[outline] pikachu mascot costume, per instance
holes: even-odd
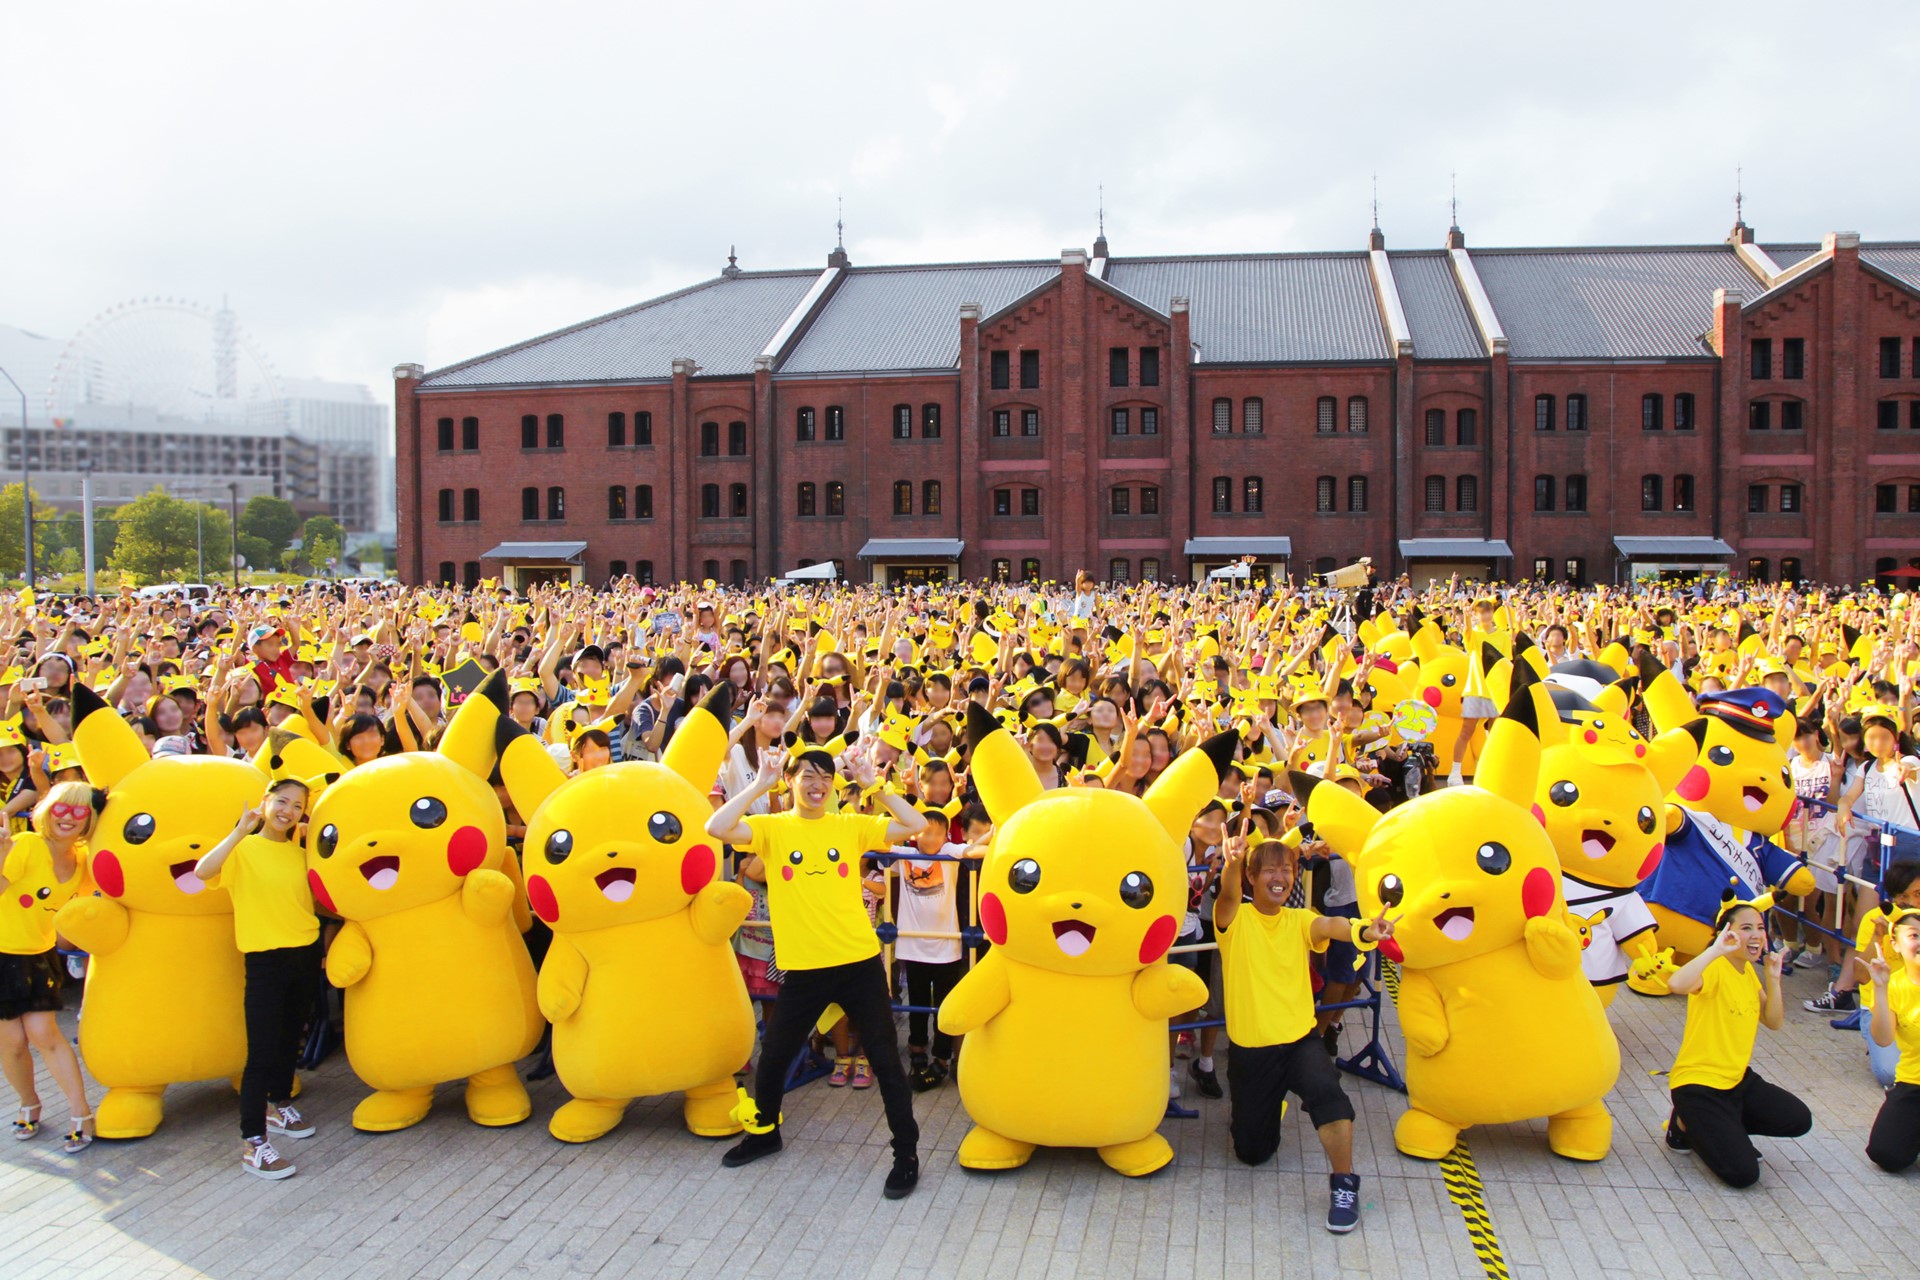
[[[1608,684],[1592,701],[1569,688],[1535,684],[1533,691],[1544,750],[1534,800],[1560,863],[1562,889],[1574,929],[1586,940],[1582,966],[1604,1005],[1610,1005],[1628,975],[1630,963],[1647,961],[1655,954],[1655,918],[1637,888],[1659,866],[1665,850],[1664,796],[1693,762],[1694,743],[1683,730],[1673,730],[1649,742],[1632,727],[1626,689]],[[1527,684],[1525,664],[1515,664],[1516,693]]]
[[[968,706],[973,778],[997,827],[981,872],[980,920],[993,948],[957,985],[938,1010],[941,1031],[967,1037],[957,1066],[961,1099],[975,1126],[959,1146],[959,1164],[972,1169],[1007,1169],[1025,1164],[1036,1146],[1093,1147],[1108,1166],[1129,1177],[1153,1173],[1173,1159],[1172,1146],[1155,1130],[1165,1111],[1169,1019],[1204,1003],[1206,987],[1191,971],[1166,963],[1189,892],[1181,841],[1231,765],[1234,733],[1223,733],[1179,757],[1142,798],[1104,789],[1043,790],[1023,750],[988,712]]]
[[[1523,690],[1491,728],[1474,784],[1429,793],[1383,816],[1355,795],[1305,775],[1292,776],[1319,834],[1352,865],[1363,918],[1385,913],[1396,921],[1393,938],[1381,944],[1381,953],[1403,967],[1397,1011],[1409,1053],[1405,1069],[1409,1107],[1396,1126],[1395,1143],[1404,1154],[1433,1161],[1445,1157],[1465,1128],[1547,1117],[1550,1149],[1563,1157],[1594,1162],[1608,1154],[1612,1124],[1603,1100],[1619,1076],[1620,1050],[1601,1003],[1582,971],[1580,940],[1568,926],[1557,858],[1533,806],[1541,753],[1534,702]]]
[[[244,965],[235,940],[231,901],[225,889],[210,888],[194,874],[195,863],[265,794],[266,776],[244,762],[208,756],[150,757],[134,730],[91,689],[76,682],[73,691],[73,735],[93,784],[107,793],[91,844],[91,873],[102,896],[71,899],[56,916],[57,932],[91,954],[80,1026],[80,1048],[89,1072],[108,1089],[96,1112],[96,1134],[121,1139],[147,1137],[161,1124],[166,1086],[218,1077],[237,1079],[245,1064]]]
[[[1785,826],[1798,802],[1788,768],[1788,752],[1796,732],[1796,716],[1786,700],[1763,688],[1745,688],[1700,696],[1697,707],[1677,678],[1650,656],[1643,655],[1640,671],[1644,701],[1657,729],[1682,728],[1695,743],[1695,758],[1669,791],[1664,858],[1642,889],[1658,923],[1657,938],[1663,953],[1635,966],[1628,983],[1642,994],[1665,995],[1671,968],[1711,946],[1722,894],[1731,886],[1738,900],[1751,900],[1771,887],[1794,897],[1814,891],[1816,879],[1804,860],[1771,841]]]
[[[533,910],[555,933],[537,979],[540,1010],[553,1024],[553,1066],[572,1099],[554,1114],[548,1129],[556,1139],[577,1143],[595,1140],[617,1126],[632,1098],[683,1091],[685,1126],[697,1136],[720,1137],[736,1133],[734,1072],[752,1055],[755,1019],[730,941],[752,908],[751,894],[720,878],[720,856],[703,831],[712,810],[708,795],[728,747],[727,719],[733,686],[723,681],[702,707],[682,721],[660,763],[616,763],[567,779],[536,739],[503,715],[496,729],[502,778],[526,822],[526,890]]]
[[[326,955],[327,977],[346,992],[346,1051],[355,1073],[376,1091],[355,1107],[353,1126],[372,1133],[405,1129],[427,1116],[436,1084],[465,1077],[467,1114],[481,1125],[504,1126],[527,1120],[532,1106],[513,1064],[534,1049],[543,1025],[535,999],[534,971],[521,934],[528,925],[518,863],[505,843],[503,808],[487,782],[494,760],[494,730],[505,705],[506,677],[496,671],[452,718],[438,749],[384,757],[348,771],[319,798],[308,821],[308,874],[317,903],[347,921]]]

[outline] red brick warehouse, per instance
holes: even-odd
[[[434,372],[402,364],[396,373],[401,574],[411,582],[612,578],[749,580],[831,561],[855,579],[912,580],[954,575],[1065,578],[1081,567],[1111,579],[1182,578],[1252,555],[1262,571],[1322,571],[1367,554],[1384,570],[1600,582],[1667,570],[1848,583],[1920,563],[1920,244],[1864,244],[1852,234],[1764,247],[1739,223],[1725,243],[1687,246],[1471,250],[1455,227],[1442,250],[1388,251],[1377,228],[1368,251],[1143,258],[1067,250],[1056,260],[857,268],[836,248],[823,271],[725,271],[679,292]]]

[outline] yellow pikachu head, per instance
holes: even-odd
[[[107,795],[91,840],[91,872],[102,893],[133,910],[163,915],[222,915],[233,911],[227,891],[208,887],[194,872],[199,858],[227,835],[248,808],[259,803],[268,784],[265,775],[243,762],[208,756],[164,756],[150,759],[136,732],[91,689],[77,683],[73,690],[73,737],[83,754],[90,780]]]
[[[1182,844],[1194,818],[1213,796],[1231,765],[1235,734],[1223,733],[1178,757],[1142,798],[1115,790],[1084,788],[1044,791],[1025,753],[993,717],[975,704],[968,704],[968,733],[973,746],[972,776],[995,823],[995,838],[980,871],[980,919],[987,938],[1010,958],[1038,968],[1071,975],[1119,976],[1162,961],[1178,933],[1189,890]]]
[[[493,763],[495,724],[506,716],[506,676],[497,670],[466,700],[450,722],[438,749],[384,757],[350,770],[329,786],[315,805],[308,822],[308,877],[317,903],[348,920],[361,921],[383,917],[460,893],[466,875],[482,868],[504,871],[518,881],[517,865],[506,845],[503,810],[487,780]]]
[[[1396,917],[1394,937],[1381,945],[1382,953],[1412,969],[1432,968],[1476,957],[1522,941],[1528,919],[1565,914],[1557,860],[1533,799],[1541,752],[1533,700],[1518,695],[1493,726],[1474,784],[1428,793],[1384,816],[1347,790],[1304,775],[1292,775],[1296,793],[1307,795],[1307,812],[1321,837],[1352,864],[1362,914]]]
[[[1682,805],[1709,814],[1730,826],[1767,836],[1778,833],[1785,825],[1797,800],[1787,759],[1795,732],[1795,713],[1783,698],[1763,688],[1745,688],[1702,696],[1697,708],[1673,674],[1648,657],[1641,666],[1645,700],[1657,728],[1683,728],[1695,742],[1695,760],[1672,787],[1672,794]]]
[[[557,932],[576,933],[666,917],[684,909],[719,874],[720,857],[703,826],[713,810],[708,798],[728,747],[727,723],[734,686],[723,680],[699,708],[683,719],[661,762],[626,762],[566,778],[535,738],[504,717],[500,723],[501,774],[516,807],[526,816],[525,868],[527,894],[533,913]]]
[[[1674,730],[1649,743],[1623,718],[1604,711],[1567,688],[1533,686],[1544,749],[1535,799],[1565,874],[1595,886],[1629,888],[1651,876],[1664,855],[1666,793],[1693,762],[1693,741],[1684,731]]]

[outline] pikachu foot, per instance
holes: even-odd
[[[684,1122],[691,1133],[697,1136],[715,1138],[731,1136],[743,1132],[743,1125],[733,1115],[736,1087],[731,1076],[715,1083],[686,1090],[683,1107]]]
[[[1603,1102],[1596,1103],[1548,1118],[1548,1135],[1550,1150],[1566,1159],[1590,1162],[1602,1160],[1610,1151],[1612,1124],[1610,1115]]]
[[[354,1110],[352,1121],[355,1130],[375,1133],[399,1131],[411,1127],[425,1118],[431,1109],[432,1088],[413,1089],[377,1091],[361,1101]]]
[[[1447,1155],[1456,1145],[1460,1128],[1427,1113],[1414,1108],[1403,1114],[1395,1129],[1395,1144],[1403,1154],[1420,1159],[1438,1161]]]
[[[136,1139],[150,1136],[159,1126],[163,1117],[163,1087],[145,1088],[111,1087],[101,1100],[95,1111],[95,1133],[98,1137],[116,1139]]]
[[[1036,1144],[1017,1141],[976,1125],[963,1140],[958,1151],[958,1163],[965,1168],[986,1171],[1017,1168],[1027,1163]]]
[[[1099,1148],[1098,1153],[1103,1162],[1117,1172],[1130,1177],[1146,1176],[1164,1167],[1174,1159],[1174,1152],[1170,1144],[1156,1131],[1141,1139]]]
[[[627,1100],[573,1099],[559,1108],[549,1122],[549,1132],[557,1140],[572,1143],[586,1143],[600,1138],[617,1126],[624,1115],[627,1105]]]
[[[506,1127],[525,1122],[532,1114],[531,1100],[513,1062],[474,1074],[469,1077],[466,1093],[466,1102],[469,1118],[475,1123],[489,1127]]]

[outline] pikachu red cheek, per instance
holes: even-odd
[[[309,883],[313,898],[321,907],[329,913],[335,915],[339,914],[321,877],[316,870],[309,870],[308,875]]]
[[[982,898],[980,906],[981,924],[990,942],[997,946],[1005,945],[1008,933],[1007,919],[1004,907],[997,895],[993,893],[987,893]]]
[[[1644,880],[1653,874],[1659,865],[1664,855],[1664,843],[1656,843],[1649,852],[1637,874],[1639,879]]]
[[[714,878],[716,856],[710,845],[699,844],[692,847],[684,856],[681,871],[682,891],[690,896],[698,893]],[[788,873],[786,878],[791,879],[790,868],[784,868]]]
[[[781,873],[784,881],[792,881],[794,874],[794,868],[790,866],[781,867]]]
[[[541,876],[535,875],[527,878],[526,886],[529,904],[536,915],[544,922],[551,925],[557,921],[560,914],[559,904],[550,884]]]
[[[1675,792],[1683,799],[1694,802],[1698,802],[1706,797],[1711,787],[1710,777],[1704,767],[1695,764],[1675,787]]]
[[[124,871],[116,855],[110,851],[102,850],[94,855],[91,866],[92,873],[96,883],[108,897],[117,898],[122,896],[125,886]]]
[[[1154,921],[1147,931],[1140,948],[1139,959],[1142,964],[1151,964],[1162,958],[1170,948],[1177,933],[1178,924],[1171,915],[1163,915]]]
[[[1523,884],[1522,903],[1525,916],[1530,919],[1544,915],[1553,907],[1555,890],[1554,876],[1544,868],[1537,867],[1529,871]]]
[[[456,876],[464,876],[479,868],[484,862],[487,851],[486,834],[476,827],[464,826],[453,833],[448,842],[447,851],[448,866]]]

